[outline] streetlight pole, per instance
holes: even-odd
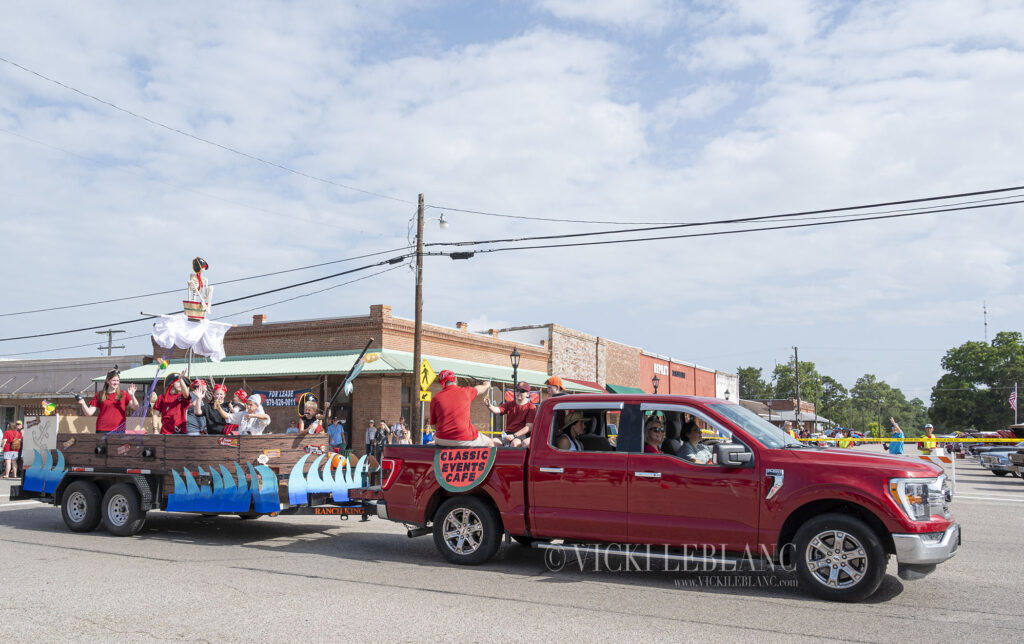
[[[512,382],[513,398],[513,403],[515,400],[515,394],[518,382],[518,368],[520,361],[520,355],[516,347],[514,347],[512,352],[510,355],[510,359],[513,370]]]
[[[660,379],[657,374],[655,374],[652,379],[652,383],[653,389],[654,394],[657,394],[659,385],[660,383]]]
[[[419,398],[419,375],[422,357],[422,315],[423,301],[422,286],[423,252],[424,210],[424,196],[421,192],[418,197],[415,269],[414,337],[413,384],[413,390],[417,392],[417,399]],[[418,401],[412,406],[411,433],[411,439],[414,444],[420,444],[422,440],[423,417],[422,410],[423,403]]]

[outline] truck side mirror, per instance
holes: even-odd
[[[744,445],[729,443],[719,443],[714,446],[714,451],[718,465],[726,467],[741,467],[745,466],[751,462],[753,456]]]

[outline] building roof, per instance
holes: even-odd
[[[95,382],[102,382],[106,372],[116,365],[126,371],[125,367],[131,367],[142,363],[144,355],[123,355],[119,356],[86,357],[54,359],[5,361],[0,364],[0,399],[40,398],[45,397],[70,397],[77,393],[92,390]]]
[[[360,350],[349,351],[229,356],[219,363],[193,359],[189,375],[195,378],[239,380],[245,378],[258,378],[345,374],[350,372],[359,356]],[[512,366],[502,366],[427,355],[423,355],[437,373],[448,368],[458,376],[512,383]],[[362,374],[400,374],[413,373],[413,358],[412,353],[388,349],[371,352],[381,355],[378,360],[367,363],[362,370]],[[157,374],[157,364],[150,364],[122,371],[121,382],[150,383]],[[519,379],[539,388],[543,386],[548,374],[519,368],[518,375]],[[566,390],[582,393],[596,393],[602,390],[570,381],[566,386]],[[172,360],[166,372],[185,371],[188,365],[186,360]]]
[[[770,421],[792,421],[796,420],[794,411],[790,410],[784,411],[770,410]],[[807,412],[801,412],[799,422],[808,422],[812,421],[820,423],[831,423],[830,419]]]
[[[606,388],[608,392],[616,394],[646,394],[647,392],[642,389],[635,387],[608,383],[605,388]]]

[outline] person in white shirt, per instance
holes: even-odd
[[[366,454],[370,455],[374,453],[374,449],[373,449],[376,437],[376,427],[373,420],[371,419],[367,428],[365,436]]]
[[[238,435],[262,435],[270,422],[270,417],[264,411],[260,394],[254,394],[248,397],[245,410],[232,413],[227,413],[222,410],[218,410],[224,417],[227,424],[238,424]]]

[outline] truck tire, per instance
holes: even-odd
[[[794,555],[798,577],[805,591],[820,598],[832,601],[853,602],[865,599],[876,591],[884,578],[888,557],[876,534],[861,520],[845,514],[831,513],[810,519],[799,528],[794,537],[795,550]]]
[[[127,483],[119,483],[110,487],[103,498],[102,506],[102,518],[104,526],[109,533],[118,536],[131,536],[138,533],[142,528],[145,522],[146,514],[142,511],[139,494],[134,485]]]
[[[478,565],[484,563],[494,555],[500,546],[502,532],[499,519],[491,506],[480,498],[472,496],[455,496],[441,504],[434,516],[433,531],[435,546],[448,561],[462,565]]]
[[[88,532],[94,530],[98,525],[101,519],[100,508],[101,495],[98,486],[91,481],[83,480],[78,480],[68,484],[63,493],[61,503],[61,512],[64,522],[71,531],[78,532]]]

